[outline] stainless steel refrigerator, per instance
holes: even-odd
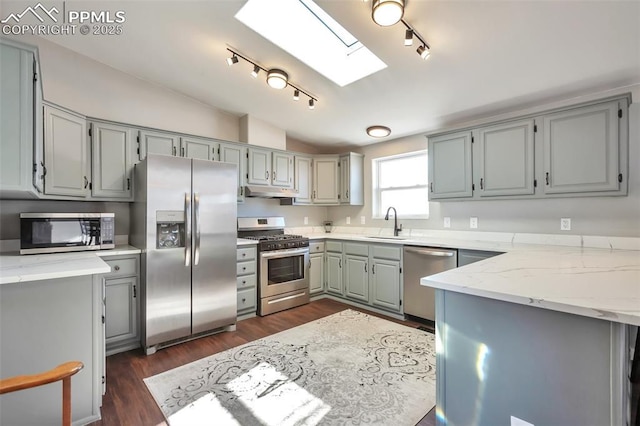
[[[154,353],[159,348],[228,328],[232,330],[236,320],[237,303],[236,276],[237,166],[233,164],[150,154],[143,161],[135,166],[135,201],[131,209],[130,243],[142,249],[141,264],[141,302],[142,344],[148,354]]]

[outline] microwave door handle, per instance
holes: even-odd
[[[198,265],[200,257],[200,200],[199,193],[194,193],[193,200],[194,198],[194,225],[193,223],[195,236],[194,259],[194,266]]]
[[[191,258],[191,209],[191,198],[189,193],[185,193],[185,228],[186,226],[185,234],[185,267],[189,267]]]

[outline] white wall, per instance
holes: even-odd
[[[430,216],[428,220],[399,220],[405,228],[443,229],[443,217],[451,217],[451,230],[469,230],[469,220],[471,216],[478,217],[480,231],[488,231],[555,234],[562,233],[571,234],[640,237],[640,89],[636,85],[632,94],[633,102],[629,110],[629,157],[628,196],[620,197],[590,197],[545,199],[429,202]],[[382,220],[373,220],[371,202],[372,181],[371,160],[374,158],[418,150],[427,148],[427,138],[421,134],[410,137],[403,138],[364,147],[361,151],[365,156],[365,205],[361,206],[329,208],[329,215],[336,225],[346,226],[346,217],[351,216],[351,226],[360,226],[360,216],[366,216],[366,226],[383,227],[392,227],[392,223]],[[572,231],[560,231],[560,218],[572,217]]]
[[[286,132],[262,120],[247,114],[240,118],[240,126],[239,141],[253,145],[282,150],[286,150]]]

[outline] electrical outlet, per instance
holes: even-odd
[[[534,426],[533,424],[525,421],[514,416],[510,416],[510,426]]]
[[[360,220],[360,224],[364,225],[366,221],[365,218],[365,216],[361,216]]]
[[[443,224],[444,228],[450,228],[451,226],[451,218],[449,217],[444,217],[444,222]]]
[[[304,224],[304,225],[308,225],[308,217],[305,216],[303,220]]]
[[[470,217],[470,221],[469,225],[471,229],[477,229],[478,227],[478,218],[476,217]]]
[[[570,231],[571,229],[571,218],[561,218],[560,225],[560,229],[563,231]]]
[[[347,216],[346,219],[346,223],[347,225],[351,224],[351,220],[350,216]]]

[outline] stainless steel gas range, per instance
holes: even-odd
[[[299,235],[290,235],[284,233],[285,222],[283,217],[273,217],[257,218],[238,218],[238,237],[258,240],[258,296],[259,300],[258,309],[258,315],[263,316],[304,304],[309,303],[309,239]]]

